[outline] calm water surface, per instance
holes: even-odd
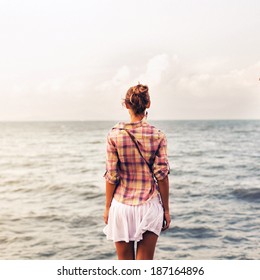
[[[0,259],[116,259],[114,244],[106,239],[102,231],[103,227],[104,183],[103,175],[105,167],[105,141],[107,133],[114,122],[0,122]],[[160,236],[155,255],[155,259],[260,259],[260,121],[164,121],[156,122],[150,121],[167,134],[169,157],[171,166],[170,183],[171,193],[172,227]]]

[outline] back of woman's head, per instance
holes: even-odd
[[[148,86],[140,84],[137,85],[129,88],[129,89],[126,94],[125,100],[125,104],[129,106],[133,111],[135,115],[139,115],[144,113],[150,102],[150,99]]]

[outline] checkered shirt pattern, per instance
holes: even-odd
[[[135,145],[127,132],[122,129],[127,129],[136,139],[142,154],[147,161],[152,167],[154,175],[157,180],[161,180],[165,178],[170,171],[167,154],[167,142],[164,133],[147,123],[146,119],[140,120],[142,121],[131,123],[119,123],[110,130],[107,137],[107,150],[105,179],[112,184],[116,184],[116,189],[113,197],[119,202],[129,205],[139,205],[154,197],[158,194],[158,186],[154,179],[148,166],[140,155]]]

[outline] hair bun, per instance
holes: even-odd
[[[132,87],[132,90],[134,94],[140,94],[148,92],[148,87],[144,85],[140,84],[137,84],[139,85]]]
[[[126,94],[126,97],[124,102],[127,106],[127,103],[133,111],[135,115],[139,115],[144,113],[150,101],[149,91],[148,86],[144,85],[143,85],[139,83],[138,85],[130,87]]]

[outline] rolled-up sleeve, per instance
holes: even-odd
[[[170,172],[170,168],[168,160],[167,149],[167,142],[166,138],[164,134],[162,134],[162,139],[160,143],[159,147],[156,153],[154,162],[153,166],[153,170],[155,178],[158,180],[163,180]]]
[[[110,136],[110,134],[108,134],[107,139],[106,159],[106,171],[104,175],[104,177],[109,183],[114,184],[118,184],[119,180],[118,167],[118,155],[115,143],[114,142]]]

